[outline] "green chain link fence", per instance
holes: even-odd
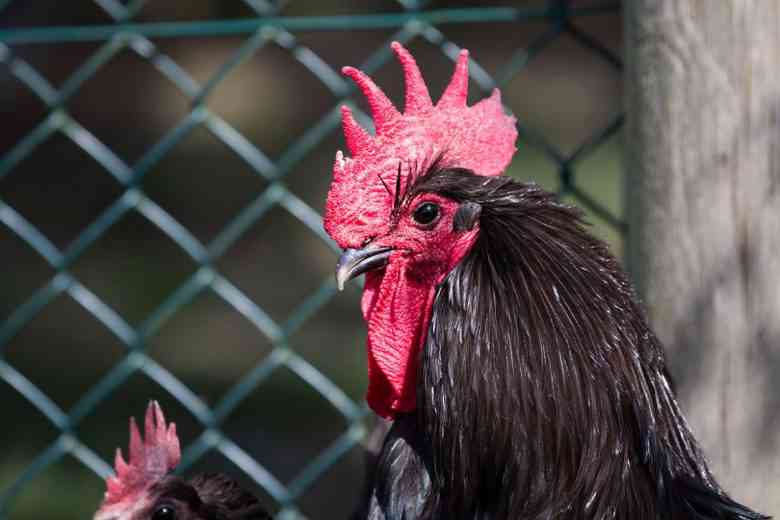
[[[559,37],[565,34],[620,73],[620,58],[574,24],[577,18],[619,11],[616,2],[589,3],[552,0],[537,7],[432,8],[423,0],[397,0],[403,10],[394,13],[285,18],[283,1],[243,0],[256,16],[251,18],[161,23],[132,23],[146,1],[94,0],[116,23],[109,25],[0,28],[0,63],[46,105],[46,116],[0,158],[0,182],[53,135],[61,133],[96,160],[122,188],[122,195],[62,250],[20,213],[0,197],[0,222],[37,252],[54,269],[54,275],[0,323],[0,378],[39,411],[60,433],[6,488],[0,488],[0,518],[8,517],[16,497],[43,471],[69,454],[102,478],[112,473],[108,463],[76,435],[76,427],[135,373],[144,373],[183,405],[203,426],[203,433],[184,449],[181,470],[185,470],[213,449],[231,461],[279,504],[281,517],[302,515],[296,502],[307,489],[366,436],[366,407],[351,398],[288,343],[291,335],[337,294],[330,276],[282,322],[275,319],[217,270],[215,263],[225,251],[273,208],[282,207],[336,252],[336,247],[323,232],[319,213],[285,186],[286,177],[317,145],[340,129],[339,104],[350,104],[368,126],[371,121],[358,107],[355,87],[296,37],[298,32],[394,29],[392,37],[359,66],[370,75],[392,59],[388,41],[397,40],[406,44],[422,38],[453,61],[460,46],[446,36],[441,24],[544,23],[546,29],[528,45],[518,49],[493,77],[472,58],[470,71],[473,86],[485,93],[507,84]],[[301,64],[339,100],[330,110],[295,139],[277,160],[273,160],[204,102],[227,74],[267,45],[277,45]],[[270,352],[211,407],[178,378],[147,354],[148,342],[172,316],[201,293],[211,291],[248,319],[274,346]],[[283,365],[321,394],[344,417],[346,426],[340,437],[284,483],[223,432],[220,427],[241,402]],[[268,184],[264,191],[207,244],[201,241],[143,191],[142,180],[171,150],[198,126],[206,129],[234,152]],[[117,54],[128,49],[150,63],[188,99],[192,110],[134,163],[129,164],[69,114],[68,102],[80,88]],[[84,252],[126,214],[137,211],[183,250],[198,266],[194,273],[136,327],[73,276],[71,268]],[[66,293],[117,337],[126,348],[126,355],[69,409],[64,409],[7,360],[5,349],[10,340],[56,298]],[[618,99],[612,120],[567,154],[525,124],[522,112],[517,114],[522,146],[538,149],[557,169],[561,194],[573,198],[620,233],[625,231],[621,218],[579,187],[588,179],[576,179],[577,166],[618,131],[623,121]],[[227,35],[246,37],[242,45],[202,85],[155,45],[154,40],[173,37],[204,38]],[[15,45],[103,42],[57,89],[29,63],[15,53]],[[0,1],[0,16],[12,1]],[[324,175],[331,165],[322,164]]]

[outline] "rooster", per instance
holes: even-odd
[[[162,411],[158,403],[153,401],[148,406],[145,418],[145,434],[143,440],[133,417],[130,421],[129,463],[125,461],[120,450],[115,454],[115,475],[106,480],[107,490],[103,501],[93,520],[270,520],[271,516],[265,511],[254,496],[240,487],[233,479],[221,474],[201,474],[189,480],[185,480],[171,474],[180,461],[180,447],[174,423],[167,425]]]
[[[767,519],[730,498],[715,481],[675,399],[661,344],[650,329],[626,275],[605,244],[585,232],[581,213],[537,186],[501,176],[515,150],[515,119],[504,114],[498,90],[477,104],[467,107],[468,51],[460,52],[450,83],[435,106],[413,57],[397,42],[391,45],[402,67],[406,85],[404,113],[400,112],[368,76],[350,66],[343,69],[367,98],[377,131],[373,136],[357,124],[348,106],[341,113],[349,157],[337,152],[323,227],[343,250],[336,272],[339,287],[357,275],[366,274],[361,307],[366,323],[369,384],[366,399],[377,415],[394,421],[379,454],[364,517],[372,519],[554,519],[558,520]]]

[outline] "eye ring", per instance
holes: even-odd
[[[433,202],[428,201],[424,201],[415,208],[412,214],[413,220],[419,225],[429,227],[439,218],[441,211],[439,205]]]
[[[152,520],[176,520],[176,511],[174,506],[170,504],[162,504],[156,508],[152,516]]]

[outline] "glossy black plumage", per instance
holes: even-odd
[[[723,519],[748,520],[766,518],[731,500],[716,483],[674,397],[661,346],[650,329],[623,270],[604,245],[584,230],[579,212],[561,204],[542,189],[504,177],[483,178],[463,169],[435,169],[419,177],[404,195],[406,200],[421,192],[433,192],[471,206],[478,205],[480,235],[471,251],[438,287],[427,338],[419,365],[417,411],[397,418],[380,453],[364,517],[375,519],[630,519],[642,520]]]
[[[160,516],[160,509],[166,507],[174,512],[169,520],[271,520],[271,516],[266,512],[254,495],[245,490],[231,478],[222,474],[206,473],[187,480],[171,475],[165,477],[150,488],[147,493],[147,497],[150,501],[147,508],[133,516],[133,520],[157,520],[156,514]]]

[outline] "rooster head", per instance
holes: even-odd
[[[415,181],[436,168],[459,168],[484,176],[500,175],[513,157],[517,135],[514,118],[504,113],[498,89],[491,96],[472,106],[467,106],[468,80],[468,50],[460,51],[451,81],[437,103],[433,104],[415,60],[403,46],[394,41],[392,47],[403,69],[405,80],[405,108],[402,114],[368,76],[349,66],[342,71],[354,81],[368,100],[377,133],[372,135],[358,125],[348,107],[342,107],[344,134],[351,158],[337,152],[325,213],[324,228],[344,251],[337,267],[337,280],[340,288],[350,279],[365,273],[366,281],[362,303],[363,314],[368,324],[368,356],[369,384],[367,402],[378,415],[387,417],[414,409],[418,352],[425,340],[436,287],[470,249],[479,231],[479,205],[454,201],[435,193],[415,191]]]
[[[115,457],[115,475],[107,478],[106,483],[107,489],[102,504],[93,519],[97,520],[121,520],[138,518],[140,513],[149,509],[153,504],[148,503],[154,494],[150,494],[149,490],[164,479],[179,463],[181,455],[175,424],[167,424],[161,408],[155,400],[148,405],[145,417],[143,439],[133,416],[130,421],[129,461],[125,460],[119,447]],[[160,518],[164,518],[166,511],[165,506],[161,506],[161,513]]]

